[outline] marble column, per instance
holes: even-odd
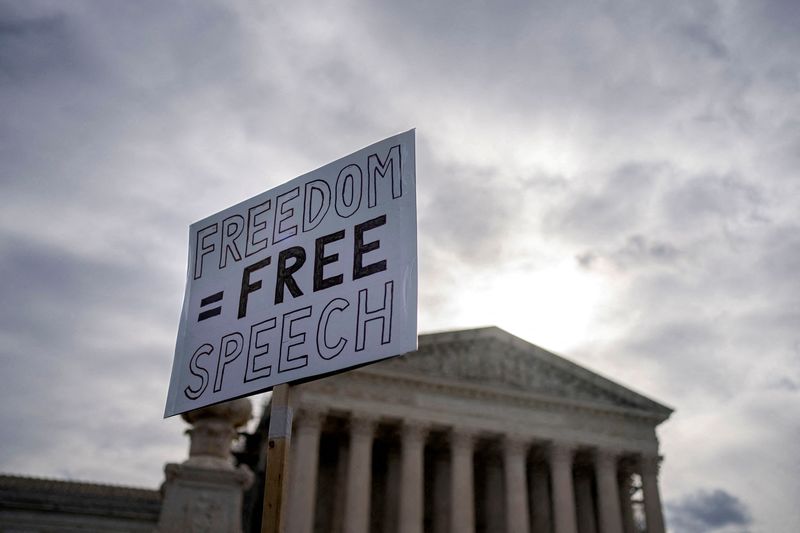
[[[369,529],[372,462],[372,450],[375,427],[375,419],[371,417],[354,415],[350,422],[350,438],[344,514],[344,531],[348,533],[368,533]]]
[[[623,533],[638,533],[635,523],[634,518],[631,496],[632,488],[632,483],[631,472],[626,469],[620,472],[618,479],[619,487],[620,505],[622,517]]]
[[[475,437],[474,433],[458,429],[454,429],[451,434],[451,484],[450,515],[451,533],[474,533],[475,529],[474,465],[474,447]]]
[[[542,463],[538,463],[533,467],[530,482],[531,487],[530,494],[530,498],[532,514],[532,529],[533,533],[552,533],[550,483],[548,469],[546,464]]]
[[[659,456],[645,456],[641,458],[641,469],[642,485],[647,533],[664,533],[665,529],[660,496],[658,485],[659,460]]]
[[[600,449],[596,452],[595,463],[597,485],[598,513],[601,533],[622,533],[622,519],[619,501],[617,470],[617,455],[613,451]]]
[[[294,422],[291,456],[291,468],[289,481],[290,495],[289,499],[288,530],[294,533],[311,533],[314,527],[320,435],[321,428],[324,417],[322,412],[314,410],[303,410]]]
[[[597,524],[595,516],[595,509],[592,485],[592,478],[591,471],[585,468],[576,469],[574,477],[577,509],[576,509],[578,529],[579,533],[597,533]]]
[[[554,442],[550,451],[551,481],[552,488],[551,492],[553,503],[554,533],[577,533],[577,525],[572,470],[574,449],[570,446]]]
[[[401,477],[399,512],[399,533],[422,533],[424,516],[424,448],[427,429],[424,425],[414,422],[405,422],[402,427],[401,444]]]
[[[527,483],[527,456],[528,444],[523,439],[511,436],[505,436],[503,443],[504,467],[505,475],[506,517],[506,525],[508,533],[530,533],[530,516],[528,504]]]

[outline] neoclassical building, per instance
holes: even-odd
[[[421,335],[417,352],[295,387],[293,394],[294,418],[291,449],[288,528],[290,533],[540,533],[633,533],[645,528],[648,533],[665,532],[658,484],[659,450],[656,427],[670,416],[671,409],[496,327]],[[249,500],[257,515],[260,500],[258,481]],[[254,470],[264,469],[262,452]],[[251,441],[251,452],[261,446]]]
[[[287,533],[651,533],[665,533],[658,483],[659,450],[655,428],[672,414],[669,408],[495,327],[421,335],[417,352],[293,387],[294,419],[291,446]],[[145,490],[0,475],[0,531],[219,532],[260,532],[269,408],[255,432],[238,437],[237,431],[251,415],[248,400],[236,400],[183,415],[192,426],[189,458],[181,464],[167,464],[161,490]],[[235,460],[231,457],[231,444],[237,441]]]

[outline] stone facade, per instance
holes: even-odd
[[[664,533],[657,477],[659,451],[655,427],[670,416],[671,409],[494,327],[420,336],[418,352],[293,388],[295,416],[290,469],[289,533],[494,533],[631,533],[645,528],[650,533]]]

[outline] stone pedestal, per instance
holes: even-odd
[[[166,464],[165,471],[166,480],[163,486],[164,497],[157,530],[160,533],[200,533],[225,532],[238,533],[242,531],[241,524],[242,493],[253,482],[253,475],[245,466],[238,469],[221,470],[182,464]]]
[[[244,466],[234,468],[231,453],[231,445],[237,434],[236,429],[246,423],[251,415],[251,404],[246,398],[232,401],[183,414],[183,418],[194,426],[187,431],[191,440],[189,458],[181,464],[167,464],[165,468],[165,481],[162,486],[163,501],[156,532],[161,533],[201,533],[222,532],[241,533],[242,492],[253,483],[253,473]]]

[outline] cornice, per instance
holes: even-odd
[[[441,377],[431,377],[384,368],[377,365],[373,365],[351,372],[351,379],[362,379],[378,383],[404,383],[414,386],[417,391],[421,385],[428,391],[444,393],[448,395],[454,393],[462,397],[478,400],[495,399],[507,404],[525,408],[538,407],[550,410],[556,409],[560,411],[581,411],[594,415],[608,416],[619,419],[633,419],[656,425],[663,421],[662,417],[647,410],[615,406],[583,400],[560,397],[514,389],[506,389],[493,385],[486,385]]]
[[[92,496],[123,497],[160,501],[161,497],[158,490],[76,481],[13,475],[5,474],[0,474],[0,489],[29,490],[56,492],[64,494]]]
[[[299,403],[326,404],[332,416],[348,417],[353,410],[361,412],[367,411],[379,416],[382,424],[399,425],[410,419],[426,424],[438,431],[451,431],[464,428],[488,438],[510,434],[517,434],[534,442],[573,442],[583,447],[613,447],[623,449],[630,453],[655,453],[659,447],[655,432],[656,423],[650,413],[589,404],[516,391],[510,392],[491,387],[375,369],[374,366],[304,384],[298,398]]]

